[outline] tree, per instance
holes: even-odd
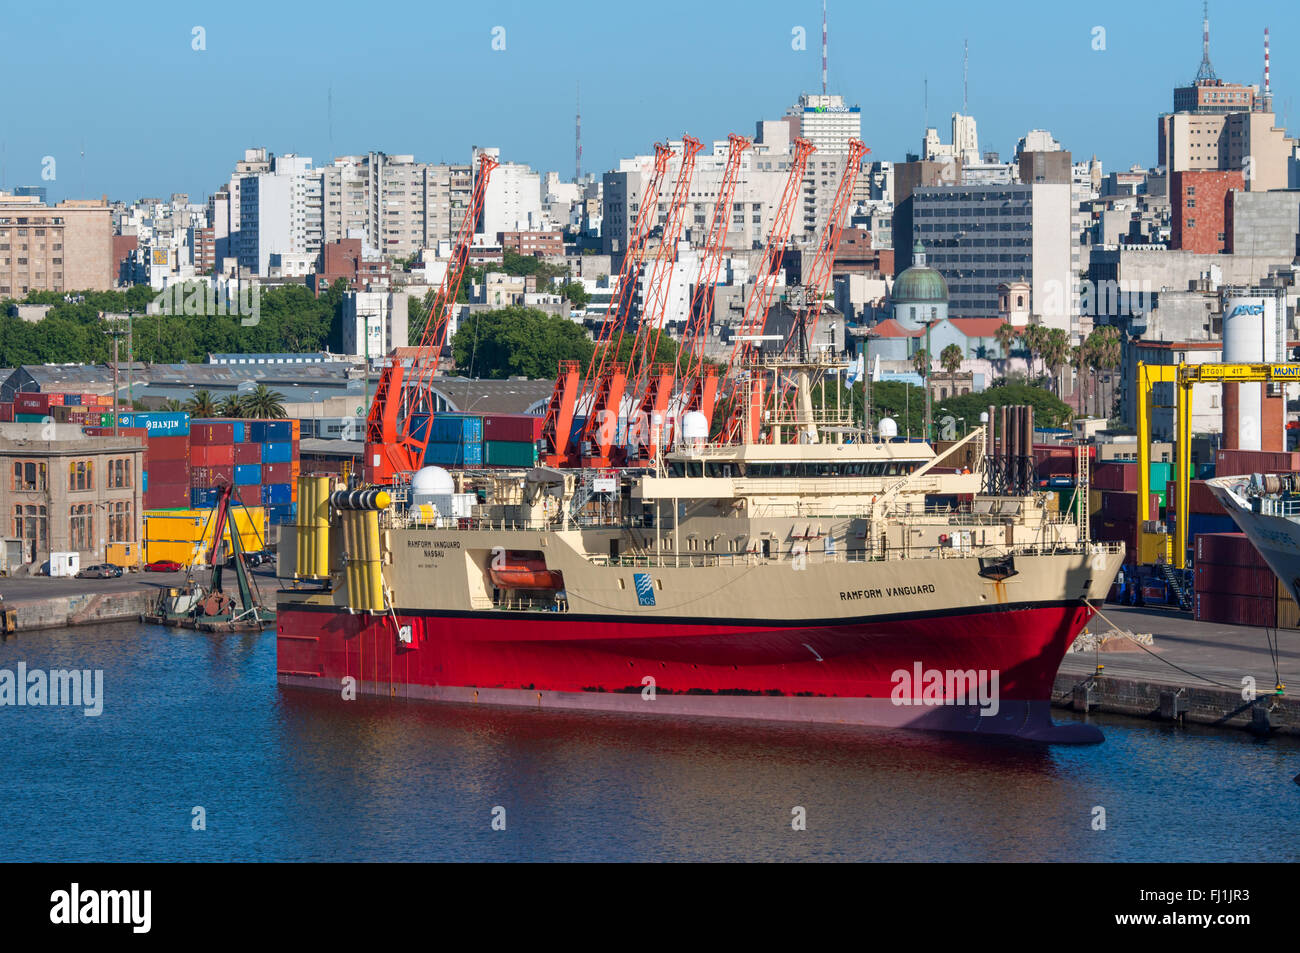
[[[280,392],[270,390],[265,384],[258,384],[253,391],[244,396],[241,401],[245,416],[257,418],[285,418],[287,414],[283,405],[285,398]]]
[[[1105,325],[1095,329],[1089,336],[1087,341],[1090,351],[1090,365],[1094,374],[1094,387],[1096,387],[1096,372],[1106,370],[1111,382],[1111,391],[1104,416],[1109,419],[1113,412],[1114,396],[1113,372],[1120,367],[1122,356],[1119,330],[1113,326]]]
[[[580,310],[586,307],[590,297],[584,286],[578,281],[567,281],[560,287],[560,292],[564,298],[570,302],[574,309]]]
[[[1068,332],[1060,328],[1045,329],[1041,337],[1040,351],[1045,369],[1052,377],[1055,392],[1060,396],[1061,390],[1060,371],[1070,359],[1070,342]]]
[[[247,416],[242,402],[239,395],[231,394],[224,397],[216,407],[217,415],[221,417],[232,418],[241,418]]]
[[[952,396],[940,402],[938,411],[957,417],[964,417],[967,421],[978,420],[980,413],[986,411],[990,405],[997,407],[1010,404],[1031,405],[1035,408],[1035,425],[1058,427],[1068,424],[1074,414],[1072,408],[1057,397],[1040,387],[1022,383],[993,387],[982,392]]]
[[[1040,325],[1030,324],[1021,330],[1020,339],[1027,355],[1029,367],[1029,375],[1032,380],[1036,375],[1036,364],[1043,351],[1047,329]]]
[[[924,348],[920,348],[912,355],[912,364],[916,373],[922,377],[923,381],[928,383],[931,361],[928,351]]]
[[[501,309],[477,312],[462,322],[451,342],[452,355],[456,366],[469,376],[500,379],[518,375],[534,378],[555,378],[560,360],[576,360],[585,366],[594,349],[594,344],[580,325],[563,317],[520,306],[511,306]]]
[[[183,409],[194,417],[207,418],[217,416],[217,403],[213,394],[207,390],[199,390],[185,402]]]
[[[955,374],[964,360],[965,356],[961,346],[955,343],[951,343],[944,348],[940,355],[940,365],[948,372],[950,379],[950,393],[956,394],[955,379]]]
[[[994,336],[1001,350],[1003,361],[1003,375],[1006,376],[1009,372],[1011,353],[1013,345],[1020,335],[1020,331],[1009,322],[1005,322],[996,329]]]

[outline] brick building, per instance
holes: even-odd
[[[1226,223],[1228,196],[1232,190],[1245,190],[1245,180],[1242,171],[1184,171],[1172,173],[1169,190],[1172,218],[1170,249],[1190,251],[1201,254],[1215,254],[1225,251],[1228,244],[1228,231]]]
[[[65,291],[112,290],[117,279],[113,254],[111,210],[106,201],[68,200],[51,207],[42,204],[36,196],[18,196],[0,191],[0,296],[19,298],[34,290]]]
[[[530,256],[564,256],[563,234],[559,229],[549,231],[513,231],[500,233],[501,244],[504,251]]]
[[[327,243],[323,246],[314,279],[314,288],[317,295],[323,294],[340,277],[348,282],[348,291],[366,291],[386,289],[392,280],[389,261],[381,256],[369,257],[364,256],[362,239],[348,238]]]
[[[78,552],[83,566],[104,561],[108,544],[139,545],[143,533],[141,524],[143,447],[138,439],[127,437],[85,437],[76,425],[48,425],[36,423],[0,424],[0,538],[21,540],[23,562],[41,564],[50,558],[50,552]]]

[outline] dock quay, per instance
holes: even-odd
[[[1255,731],[1262,734],[1300,735],[1300,629],[1275,630],[1195,621],[1183,613],[1102,605],[1086,631],[1102,637],[1111,633],[1097,650],[1068,653],[1057,672],[1052,699],[1055,707],[1081,711],[1099,711],[1152,719]],[[1113,633],[1111,624],[1139,637],[1149,634],[1153,643],[1147,647]],[[1279,695],[1274,687],[1279,683],[1288,687]]]

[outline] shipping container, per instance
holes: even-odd
[[[1138,513],[1138,497],[1136,493],[1112,491],[1107,490],[1101,492],[1101,506],[1097,509],[1098,513],[1108,518],[1127,519],[1137,519]]]
[[[288,463],[294,456],[292,443],[288,440],[280,442],[266,442],[261,445],[261,463]]]
[[[268,521],[273,525],[282,525],[291,524],[296,521],[297,511],[297,506],[295,502],[288,504],[276,505],[267,507],[268,515]]]
[[[292,503],[290,484],[266,484],[261,487],[261,502],[266,505],[286,505]]]
[[[125,412],[118,414],[119,426],[145,427],[151,436],[188,436],[190,432],[190,417],[188,413],[180,412]]]
[[[431,442],[445,444],[480,444],[484,438],[484,424],[482,415],[452,413],[435,414],[431,421]]]
[[[246,422],[241,420],[231,421],[232,433],[232,441],[236,444],[241,444],[246,442]]]
[[[1220,565],[1204,562],[1197,562],[1194,572],[1194,587],[1197,592],[1233,593],[1251,596],[1268,596],[1275,593],[1277,585],[1276,576],[1269,567],[1242,565]]]
[[[235,487],[233,495],[235,500],[239,503],[245,506],[259,506],[263,505],[262,494],[263,487],[259,484],[254,484],[250,485],[243,485]]]
[[[488,441],[485,444],[485,462],[490,466],[531,467],[537,465],[537,444],[532,442]]]
[[[234,443],[234,429],[232,423],[228,422],[192,421],[190,434],[192,447],[204,445],[225,445]]]
[[[190,506],[194,508],[202,508],[215,506],[218,501],[220,489],[215,487],[192,487],[190,491]]]
[[[265,463],[261,465],[262,471],[262,482],[267,484],[282,483],[289,484],[293,478],[290,463]]]
[[[487,442],[512,442],[535,443],[541,438],[544,421],[543,416],[524,414],[484,414],[483,419],[483,439]]]
[[[261,453],[262,445],[254,443],[234,443],[233,448],[233,463],[238,464],[254,464],[263,463]]]
[[[190,488],[188,480],[182,483],[166,484],[151,480],[145,493],[143,503],[146,508],[157,508],[190,507]]]
[[[156,484],[179,484],[183,483],[188,486],[191,479],[189,462],[181,460],[153,459],[150,463],[148,470]]]
[[[1277,618],[1277,600],[1275,594],[1263,597],[1224,593],[1203,592],[1195,594],[1194,615],[1196,620],[1259,627],[1275,627]]]
[[[293,438],[293,424],[288,420],[246,420],[246,441],[259,443],[278,442],[291,442]]]
[[[1105,462],[1097,464],[1091,475],[1091,485],[1098,489],[1111,491],[1136,492],[1137,488],[1137,467],[1135,463],[1129,462]]]
[[[425,465],[452,466],[481,466],[483,462],[483,447],[481,443],[458,444],[431,443],[427,445],[424,460]]]
[[[54,419],[45,413],[34,413],[16,412],[14,416],[15,422],[26,423],[41,423],[49,419]]]
[[[11,402],[0,402],[0,422],[13,422],[15,418],[14,404]]]
[[[155,431],[147,431],[147,447],[150,459],[191,460],[188,435],[170,436],[158,436]]]
[[[191,447],[191,464],[204,467],[229,466],[234,464],[234,447],[230,444],[222,444],[220,445],[197,445]]]
[[[1224,476],[1247,475],[1254,473],[1288,473],[1300,470],[1300,452],[1259,451],[1255,450],[1221,449],[1216,452],[1215,472]]]
[[[224,466],[191,466],[191,486],[200,488],[219,487],[225,485],[230,485],[234,483],[234,466],[229,464]]]
[[[1195,562],[1199,565],[1203,563],[1234,566],[1232,565],[1267,568],[1267,564],[1254,545],[1243,532],[1224,532],[1222,533],[1208,533],[1197,535],[1195,543]]]
[[[234,484],[238,486],[243,486],[256,485],[262,483],[261,466],[256,464],[234,465]]]

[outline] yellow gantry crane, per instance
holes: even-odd
[[[1164,552],[1166,560],[1178,569],[1186,568],[1189,486],[1190,488],[1191,404],[1192,388],[1199,383],[1300,382],[1300,363],[1196,364],[1179,364],[1159,365],[1140,362],[1138,366],[1137,399],[1138,486],[1144,500],[1149,492],[1152,393],[1157,383],[1175,384],[1175,475],[1177,484],[1176,533],[1164,537]],[[1139,551],[1146,537],[1154,535],[1145,529],[1147,521],[1139,520]]]

